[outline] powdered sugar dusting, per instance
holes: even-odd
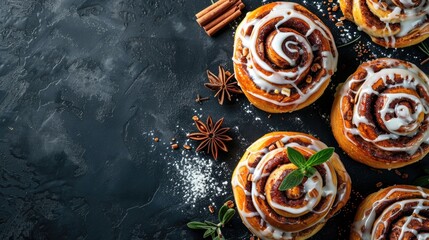
[[[198,201],[213,202],[213,199],[228,194],[228,181],[219,179],[225,179],[224,175],[230,175],[229,171],[226,166],[225,162],[218,163],[211,159],[192,154],[185,154],[182,158],[169,164],[172,172],[176,175],[175,180],[173,183],[173,194],[176,196],[181,196],[185,204],[191,204],[193,208]]]

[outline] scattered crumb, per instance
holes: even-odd
[[[172,144],[171,147],[174,151],[175,150],[179,148],[179,146],[176,142],[175,144]]]
[[[378,188],[382,187],[383,183],[381,182],[377,182],[376,185],[377,189]]]
[[[214,214],[215,210],[214,206],[213,205],[209,205],[208,208],[209,212],[212,214]]]
[[[159,138],[157,137],[155,137],[154,140],[155,142],[159,142]]]
[[[190,148],[192,147],[186,144],[184,144],[183,147],[184,149],[188,150],[192,149]]]

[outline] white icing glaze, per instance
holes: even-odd
[[[352,228],[354,232],[358,233],[361,239],[384,239],[388,236],[376,236],[375,230],[378,225],[382,225],[387,229],[389,224],[385,221],[382,220],[382,216],[388,212],[393,212],[392,218],[399,214],[406,204],[417,203],[417,205],[412,208],[412,214],[407,214],[407,219],[403,226],[401,227],[400,231],[401,233],[398,239],[402,239],[403,235],[407,232],[411,232],[419,239],[428,239],[423,236],[429,236],[428,233],[419,234],[415,230],[408,227],[409,223],[413,220],[419,220],[412,215],[418,214],[421,210],[428,210],[429,208],[428,206],[424,206],[423,204],[429,205],[428,195],[423,191],[421,187],[417,187],[417,190],[412,189],[408,189],[400,187],[394,187],[381,198],[373,203],[370,209],[366,209],[365,213],[360,220],[354,221]],[[394,194],[400,192],[415,193],[419,194],[421,198],[417,198],[402,200],[393,203],[385,208],[380,214],[380,216],[377,215],[377,210],[385,201],[389,201],[389,197],[390,197]],[[399,207],[400,211],[392,211],[392,209],[396,208]]]
[[[428,85],[429,81],[428,77],[419,69],[414,64],[409,67],[405,66],[395,59],[378,59],[386,63],[388,67],[376,72],[370,67],[366,67],[367,76],[360,80],[352,78],[348,79],[339,92],[341,97],[340,106],[344,104],[344,96],[351,96],[355,95],[352,120],[353,126],[349,128],[344,122],[344,127],[345,135],[350,142],[355,142],[355,139],[350,137],[349,134],[359,136],[366,141],[383,150],[397,152],[406,152],[411,155],[417,152],[422,144],[429,142],[429,129],[423,132],[415,144],[405,145],[401,147],[392,146],[388,147],[378,143],[387,140],[395,140],[402,136],[405,136],[413,139],[422,124],[428,123],[429,103],[423,98],[407,93],[391,93],[385,92],[379,93],[372,88],[382,80],[386,89],[393,89],[399,87],[410,89],[416,91],[419,86],[424,92],[429,93],[429,89]],[[360,114],[359,109],[365,104],[362,102],[365,96],[372,96],[385,98],[384,106],[378,111],[384,124],[389,131],[378,136],[374,139],[367,138],[358,130],[359,124],[365,124],[371,126],[375,126],[364,114]],[[392,109],[390,106],[393,101],[404,100],[408,102],[413,102],[416,106],[411,110],[402,105],[396,104]],[[390,84],[391,80],[395,78],[399,75],[403,82],[399,83]],[[386,114],[393,114],[396,116],[391,119],[386,121]],[[424,118],[422,123],[418,122],[418,117],[423,114]],[[361,85],[357,90],[352,90],[351,86]],[[341,111],[342,117],[347,115],[342,106]]]
[[[263,173],[264,168],[267,166],[268,161],[272,159],[275,155],[283,151],[288,147],[300,147],[301,150],[310,149],[314,151],[318,151],[327,147],[324,143],[303,135],[298,135],[294,136],[284,136],[281,140],[285,146],[270,151],[266,148],[258,151],[251,151],[251,147],[247,150],[248,154],[246,159],[240,162],[237,167],[237,170],[245,167],[252,175],[251,182],[252,186],[250,195],[256,212],[247,212],[242,209],[237,208],[244,223],[249,229],[253,233],[260,238],[264,239],[268,237],[275,239],[293,239],[299,232],[288,232],[270,225],[265,219],[264,213],[256,202],[264,193],[257,192],[256,184],[260,181],[269,176],[269,173]],[[305,194],[304,199],[307,205],[300,207],[285,206],[273,201],[267,202],[270,206],[292,214],[300,214],[308,212],[320,213],[324,212],[320,219],[311,225],[305,226],[308,228],[326,221],[326,216],[330,211],[324,211],[332,207],[334,201],[340,201],[345,197],[344,194],[337,195],[337,186],[333,181],[333,174],[327,162],[319,166],[324,169],[326,182],[323,184],[322,177],[318,171],[303,184]],[[310,196],[309,192],[315,190],[319,193],[319,198],[334,195],[326,205],[325,209],[320,209],[316,212],[314,209],[317,205],[318,199]],[[233,188],[240,188],[247,193],[244,186],[239,181],[243,176],[238,174],[234,174],[231,181]],[[260,225],[265,227],[263,231],[255,230],[247,219],[260,216]],[[256,156],[262,156],[255,168],[251,168],[247,159],[252,159]],[[305,139],[311,143],[307,146],[303,146],[294,141],[294,138]],[[280,136],[274,136],[270,135],[259,139],[254,145],[267,141],[268,138],[278,138]],[[264,196],[263,200],[268,201]]]
[[[321,21],[310,18],[295,9],[298,4],[286,2],[279,2],[267,15],[262,18],[249,21],[246,17],[240,25],[236,32],[242,43],[242,47],[248,48],[250,57],[247,62],[243,62],[239,59],[233,58],[235,64],[245,65],[248,74],[258,88],[272,94],[280,94],[282,86],[286,85],[293,88],[299,94],[299,98],[293,101],[286,101],[282,102],[270,99],[259,94],[248,91],[252,96],[279,106],[296,106],[304,102],[321,88],[324,83],[329,80],[332,74],[336,71],[338,55],[332,35],[327,27]],[[257,53],[258,48],[257,43],[260,29],[275,18],[282,18],[275,26],[277,32],[272,41],[270,47],[285,61],[297,70],[277,70],[263,60]],[[322,68],[326,69],[327,73],[318,81],[314,82],[311,86],[305,93],[301,91],[295,82],[298,78],[301,78],[305,71],[311,67],[313,56],[313,51],[317,53],[322,59]],[[283,32],[278,29],[284,23],[293,18],[305,21],[309,26],[308,31],[299,35],[292,32]],[[317,44],[311,45],[306,37],[310,36],[315,31],[321,33],[330,43],[332,51],[319,51]],[[298,51],[289,47],[293,45],[301,47],[299,51],[301,55],[305,52],[309,54],[310,61],[308,61],[303,65],[298,63],[286,55],[283,51],[283,47],[292,52]],[[253,28],[252,32],[249,37],[244,35],[248,28]],[[286,41],[284,39],[292,36],[298,41]],[[269,74],[259,70],[255,65],[258,66]]]
[[[378,1],[370,0],[367,3],[372,5],[374,9],[382,11],[388,14],[384,17],[380,16],[379,20],[385,23],[385,30],[387,30],[387,34],[383,36],[384,39],[389,46],[394,47],[396,46],[396,38],[403,37],[407,35],[412,31],[417,28],[423,29],[429,24],[427,20],[427,16],[429,13],[429,3],[425,0],[419,1],[419,5],[415,6],[412,0],[400,0],[400,1],[404,8],[400,6],[395,5],[393,1],[389,0],[382,0]],[[400,31],[396,33],[392,33],[390,25],[394,23],[400,24]],[[360,0],[354,0],[356,4]],[[420,34],[428,34],[423,32]]]

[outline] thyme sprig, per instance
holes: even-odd
[[[359,40],[361,37],[361,35],[358,36],[358,37],[352,40],[351,41],[341,45],[337,46],[337,48],[341,48],[352,44]]]
[[[425,53],[428,57],[428,58],[424,59],[420,64],[422,65],[428,62],[429,61],[429,47],[425,42],[421,42],[418,47],[419,47],[420,50]]]
[[[210,221],[198,222],[200,221],[192,221],[186,224],[190,229],[205,230],[203,237],[204,238],[210,237],[214,240],[225,240],[225,238],[222,233],[221,230],[222,227],[231,220],[234,215],[236,211],[232,208],[229,207],[227,203],[226,203],[219,209],[218,216],[219,223],[215,223]]]

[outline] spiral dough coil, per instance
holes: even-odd
[[[350,240],[379,239],[429,239],[429,190],[424,188],[406,185],[398,185],[383,189],[370,195],[363,201],[358,209],[351,231],[351,235]]]
[[[251,145],[243,156],[233,173],[232,180],[233,191],[238,211],[244,223],[253,234],[263,239],[307,239],[321,229],[327,221],[345,205],[349,198],[351,189],[351,180],[342,163],[336,154],[328,161],[316,167],[316,172],[310,177],[305,177],[301,184],[286,191],[278,190],[281,181],[297,167],[290,162],[287,153],[287,147],[291,147],[299,151],[307,158],[327,146],[313,137],[305,134],[292,132],[274,132],[264,136]]]
[[[274,113],[289,112],[300,109],[312,103],[323,93],[336,69],[338,54],[331,32],[318,17],[299,4],[284,2],[275,2],[263,6],[248,14],[236,30],[233,61],[236,78],[247,98],[257,107],[265,111]]]
[[[422,159],[429,151],[429,79],[421,70],[411,63],[395,59],[383,58],[364,63],[349,78],[337,92],[331,112],[331,124],[334,135],[342,149],[354,159],[372,167],[386,169],[402,167]]]
[[[417,44],[429,37],[429,21],[428,17],[429,11],[429,2],[426,0],[339,0],[341,9],[348,20],[355,22],[357,26],[369,35],[375,43],[388,48],[401,48]]]

